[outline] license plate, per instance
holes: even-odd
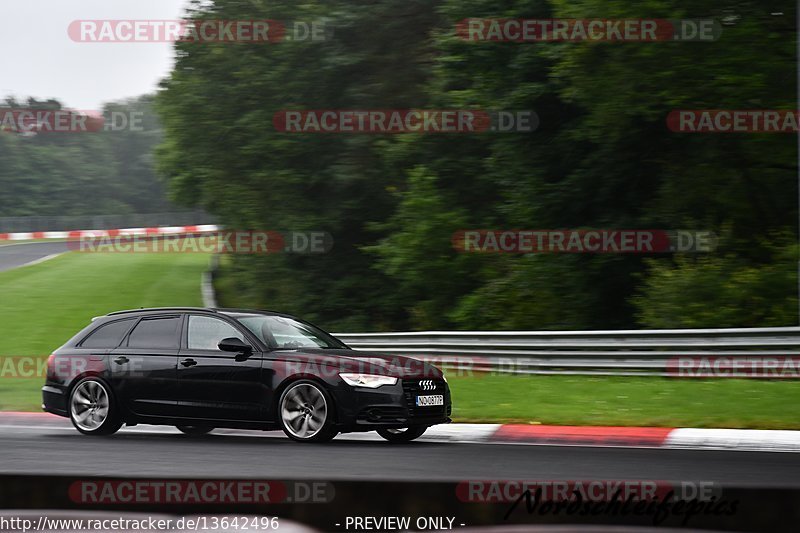
[[[443,395],[427,395],[423,396],[416,396],[416,404],[418,407],[433,406],[442,406],[444,402],[444,398]]]

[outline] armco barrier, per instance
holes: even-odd
[[[583,331],[533,331],[366,333],[340,333],[335,335],[354,349],[410,356],[452,367],[512,374],[533,374],[646,376],[800,378],[800,326],[773,328],[645,330]]]
[[[41,232],[60,231],[65,232],[90,228],[94,230],[105,230],[119,228],[146,228],[166,226],[205,225],[215,223],[214,216],[198,210],[188,211],[148,213],[130,213],[106,215],[49,215],[27,216],[0,216],[0,233]]]

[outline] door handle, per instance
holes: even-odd
[[[129,360],[128,358],[124,356],[120,356],[114,360],[115,363],[120,364],[124,364],[130,361]]]
[[[197,361],[193,359],[189,358],[182,361],[181,360],[181,365],[185,367],[189,367],[192,366],[197,365]]]

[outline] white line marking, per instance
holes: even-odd
[[[5,244],[0,244],[0,248],[8,247],[13,246],[22,246],[50,244],[58,243],[63,242],[69,242],[66,240],[56,240],[40,241],[36,240],[31,242],[13,242]]]
[[[14,268],[8,270],[14,270],[12,269],[36,265],[47,261],[55,258],[68,252],[58,252],[60,253],[51,254],[46,256],[29,262]]]

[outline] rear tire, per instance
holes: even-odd
[[[207,434],[214,430],[216,428],[205,426],[195,426],[181,425],[176,427],[178,430],[187,435],[194,436],[199,436]]]
[[[104,381],[96,377],[88,377],[79,381],[72,389],[69,401],[69,414],[74,427],[81,433],[87,435],[110,435],[116,432],[121,426],[122,422],[117,409],[111,389]]]
[[[301,380],[291,384],[282,394],[278,406],[278,418],[285,434],[293,440],[300,442],[327,442],[334,438],[338,433],[333,426],[333,402],[321,384],[308,380]]]
[[[376,431],[380,436],[390,442],[399,443],[409,442],[418,438],[427,430],[428,426],[413,426],[408,428],[390,429],[380,429]]]

